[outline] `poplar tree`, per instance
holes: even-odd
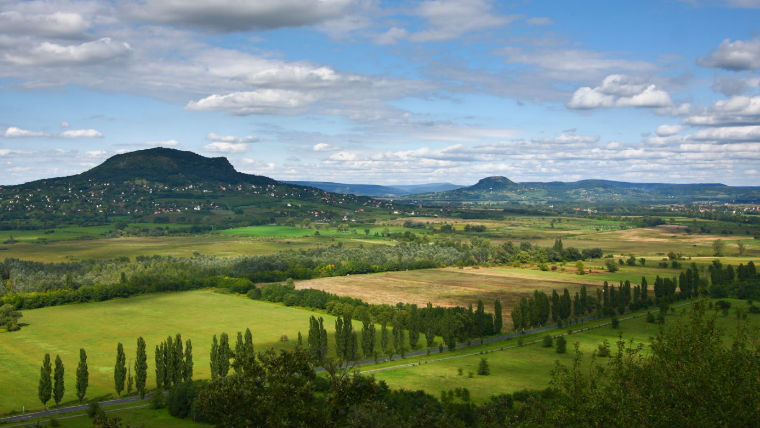
[[[234,355],[233,369],[234,369],[236,374],[238,373],[242,373],[244,362],[246,358],[245,353],[242,334],[239,330],[237,333]]]
[[[80,359],[77,367],[76,376],[76,380],[77,396],[80,403],[82,402],[86,394],[86,391],[88,387],[88,383],[89,377],[86,352],[82,347],[80,350]]]
[[[131,361],[130,364],[127,364],[127,384],[126,388],[127,394],[131,394],[134,383],[134,379],[131,372]]]
[[[164,386],[164,369],[165,371],[164,357],[163,344],[160,345],[162,346],[156,345],[155,350],[155,365],[156,385],[159,390]]]
[[[121,343],[118,343],[117,348],[117,353],[115,366],[114,370],[114,374],[115,390],[119,396],[124,389],[126,377],[126,357]]]
[[[184,369],[183,378],[186,383],[192,381],[193,373],[193,368],[192,345],[191,340],[187,338],[185,345],[184,365]]]
[[[345,359],[345,341],[343,319],[339,315],[335,322],[335,336],[336,354],[339,359]]]
[[[164,361],[164,371],[163,369],[164,379],[163,381],[166,389],[170,388],[175,382],[175,378],[174,377],[176,373],[175,368],[175,356],[174,358],[175,351],[174,346],[174,342],[171,336],[168,336],[166,340],[163,345]]]
[[[212,340],[212,344],[210,354],[210,368],[211,372],[212,380],[219,378],[219,347],[216,335],[214,335]]]
[[[51,374],[52,370],[51,366],[50,355],[49,354],[45,354],[42,365],[40,371],[40,377],[38,387],[38,396],[43,405],[46,409],[46,403],[50,400],[52,393],[52,387]]]
[[[218,355],[218,361],[219,377],[226,377],[229,371],[230,366],[231,350],[229,346],[229,339],[227,333],[222,333],[220,337]]]
[[[385,321],[381,325],[381,349],[384,354],[388,354],[389,336]]]
[[[54,375],[53,398],[57,407],[59,405],[64,395],[65,390],[64,381],[64,368],[63,363],[59,355],[57,355],[55,361]]]
[[[137,340],[137,347],[135,363],[135,383],[136,389],[142,400],[144,398],[146,389],[147,371],[147,364],[146,345],[145,341],[141,336]]]
[[[183,344],[181,334],[177,333],[174,340],[174,350],[173,354],[174,362],[174,369],[173,378],[174,384],[178,384],[183,382],[185,369],[184,366],[184,357]]]
[[[500,334],[502,330],[502,322],[503,324],[502,315],[502,309],[501,302],[498,298],[494,302],[494,307],[493,330],[495,334]],[[429,346],[431,346],[429,340]]]

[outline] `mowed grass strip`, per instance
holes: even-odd
[[[212,335],[227,332],[234,349],[236,331],[252,330],[256,352],[271,348],[291,349],[295,347],[299,330],[305,337],[308,333],[308,320],[311,315],[323,316],[330,340],[330,347],[334,349],[333,334],[335,317],[301,309],[252,300],[245,297],[216,293],[209,289],[186,292],[153,294],[95,303],[75,304],[24,311],[21,321],[28,324],[18,332],[0,333],[0,414],[24,407],[28,410],[43,407],[36,396],[41,362],[45,353],[50,353],[52,358],[59,353],[66,368],[64,403],[76,400],[75,376],[80,347],[87,350],[90,381],[87,397],[99,397],[114,393],[113,369],[115,364],[117,342],[123,342],[129,365],[134,363],[137,336],[144,336],[148,346],[148,387],[155,388],[154,347],[168,336],[181,333],[184,340],[190,338],[193,344],[194,378],[206,378],[210,377],[209,358]],[[287,335],[289,342],[280,342],[282,335]],[[360,331],[360,324],[356,323],[353,330]]]

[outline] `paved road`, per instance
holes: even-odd
[[[87,410],[88,404],[54,409],[45,411],[29,413],[4,418],[0,418],[0,424],[15,422]],[[479,345],[512,339],[523,335],[556,329],[556,326],[551,325],[513,333],[500,335],[471,341],[471,344],[463,343],[457,344],[456,348],[461,349]],[[383,362],[394,361],[402,358],[436,354],[440,353],[439,349],[413,351],[402,355],[378,358],[377,362]],[[111,400],[101,401],[99,405],[105,407],[125,403],[141,401],[139,397],[134,396]],[[392,369],[416,365],[416,362],[396,366],[366,370],[361,373],[370,373],[376,371]],[[372,359],[352,363],[344,367],[364,366],[374,364],[376,360]],[[578,329],[573,329],[573,333],[583,332],[611,324],[607,322],[589,327]],[[437,359],[432,361],[438,361],[471,356],[479,353],[456,355]],[[644,312],[619,319],[622,321],[645,316]],[[599,317],[589,316],[583,320],[584,322],[599,319]],[[672,305],[672,307],[684,306],[691,302],[687,302],[679,305]],[[570,329],[579,325],[574,324],[566,327]],[[540,339],[526,344],[539,342]],[[315,371],[323,371],[323,368],[319,368]],[[509,348],[520,346],[514,345]]]

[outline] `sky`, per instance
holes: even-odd
[[[591,178],[641,182],[719,182],[731,185],[760,185],[760,0],[552,1],[430,0],[412,2],[364,0],[234,0],[0,1],[0,185],[83,172],[115,154],[158,146],[194,151],[205,156],[226,156],[239,171],[280,179],[382,184],[451,183],[469,185],[486,176],[503,175],[515,181],[572,181]]]

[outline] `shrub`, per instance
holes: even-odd
[[[552,347],[553,345],[553,339],[551,335],[547,335],[543,337],[542,344],[543,347]]]
[[[566,340],[563,336],[559,336],[556,341],[556,352],[560,354],[562,354],[566,352]]]
[[[490,373],[490,368],[488,364],[487,359],[483,358],[481,358],[478,368],[477,373],[479,375],[489,375]]]
[[[602,357],[609,357],[611,354],[609,342],[605,339],[598,347],[597,354],[597,356]]]
[[[166,405],[163,395],[160,391],[156,391],[150,396],[149,403],[149,407],[152,409],[160,409],[165,407]]]
[[[100,411],[100,407],[97,401],[94,400],[89,402],[87,410],[87,416],[91,418],[94,418],[96,414]]]
[[[197,391],[194,384],[191,382],[186,382],[176,385],[170,390],[166,402],[166,406],[168,409],[170,415],[179,418],[185,418],[190,414],[194,401],[197,395]]]

